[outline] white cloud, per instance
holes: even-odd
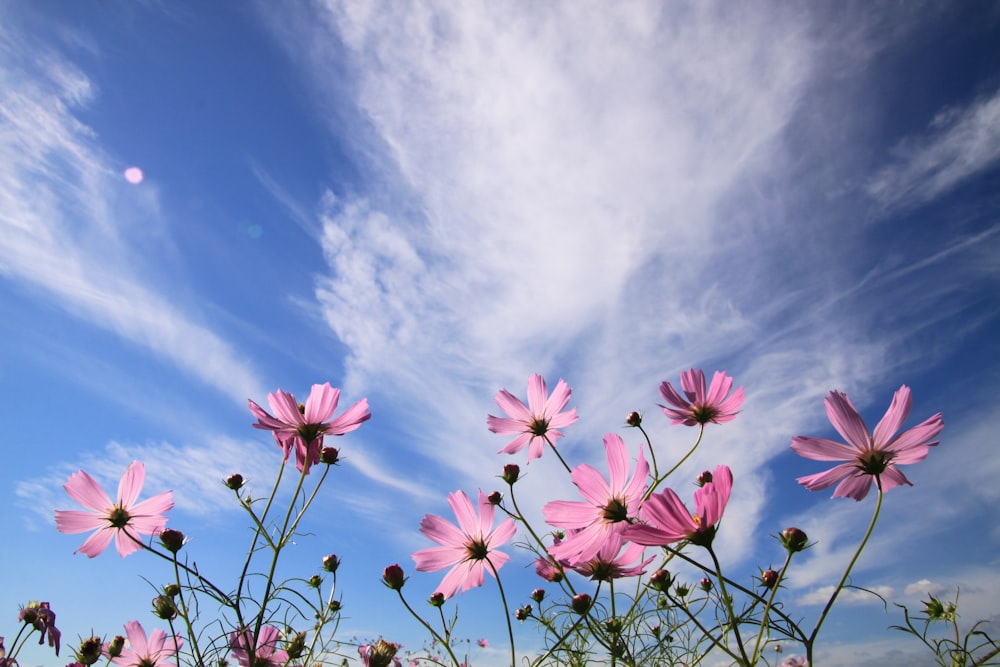
[[[92,129],[78,119],[78,110],[93,100],[95,89],[85,74],[55,53],[42,47],[25,48],[14,35],[0,30],[0,66],[5,84],[0,91],[0,274],[40,291],[44,297],[93,325],[112,332],[172,362],[182,370],[237,400],[264,393],[252,369],[224,339],[181,309],[166,293],[167,289],[145,277],[142,268],[148,261],[144,248],[169,246],[160,216],[155,187],[147,181],[139,193],[122,179],[120,166],[103,151]],[[27,53],[38,56],[30,66],[20,60]]]
[[[885,207],[910,207],[932,200],[950,191],[971,177],[993,166],[1000,158],[1000,90],[990,96],[981,98],[964,107],[950,107],[939,112],[931,122],[928,133],[905,138],[893,149],[894,159],[874,176],[867,185],[867,191]]]
[[[893,587],[881,586],[842,589],[837,598],[838,605],[871,604],[883,605],[885,600],[891,599],[894,592]],[[799,597],[796,602],[802,605],[825,605],[836,588],[832,585],[817,589]]]

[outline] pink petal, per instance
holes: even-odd
[[[145,475],[145,469],[144,464],[138,461],[133,461],[127,468],[120,481],[118,489],[118,503],[122,508],[127,510],[134,504],[142,489]]]
[[[488,428],[491,432],[499,434],[521,433],[525,432],[526,426],[523,421],[509,418],[504,418],[488,415],[487,420]]]
[[[846,395],[837,391],[831,391],[825,401],[828,417],[831,423],[846,441],[861,451],[869,449],[871,441],[868,429],[863,420]]]
[[[125,627],[131,649],[141,656],[148,656],[149,652],[146,633],[138,620],[126,622]]]
[[[697,404],[704,404],[705,396],[705,379],[703,371],[694,369],[690,369],[681,373],[681,385],[687,396],[690,402]]]
[[[902,426],[909,414],[912,403],[910,389],[904,384],[895,392],[890,405],[885,414],[876,427],[872,438],[877,447],[888,443],[892,437]]]
[[[683,503],[672,489],[666,489],[659,494],[655,494],[646,501],[642,508],[643,517],[654,526],[669,534],[677,534],[685,536],[696,531],[698,527],[695,523],[690,513]]]
[[[603,440],[606,450],[606,456],[609,472],[608,485],[612,494],[621,491],[624,487],[627,479],[629,462],[626,447],[620,436],[613,434],[606,434]]]
[[[430,539],[445,546],[463,548],[467,537],[453,524],[438,516],[428,514],[423,517],[420,526],[420,532]]]
[[[577,529],[584,528],[594,522],[597,517],[598,511],[593,504],[575,501],[564,501],[558,500],[547,503],[543,509],[543,514],[547,523],[554,526],[570,529]]]
[[[544,415],[551,420],[556,415],[560,413],[566,406],[571,396],[572,390],[561,378],[557,384],[551,395],[547,400],[544,406]]]
[[[270,407],[278,419],[287,425],[296,426],[305,423],[294,396],[280,389],[275,392],[268,395],[268,399]]]
[[[824,461],[841,461],[856,460],[858,452],[848,445],[823,438],[815,438],[803,436],[795,436],[792,440],[791,449],[799,455],[810,459]]]
[[[549,424],[550,434],[553,432],[551,429],[563,428],[571,425],[578,420],[576,408],[572,408],[571,410],[565,412],[561,412],[553,416],[549,417],[548,424]]]
[[[856,464],[852,462],[850,463],[843,463],[823,472],[797,478],[797,482],[812,491],[821,490],[829,487],[838,482],[843,478],[854,473],[857,469]]]
[[[143,543],[140,535],[136,532],[134,528],[130,529],[127,526],[123,529],[114,529],[114,537],[117,550],[121,557],[123,558],[143,548]]]
[[[113,505],[110,499],[98,483],[88,474],[81,470],[70,476],[64,488],[69,496],[78,503],[89,509],[102,514],[107,514]]]
[[[498,392],[494,400],[502,410],[511,417],[520,421],[525,425],[531,422],[533,418],[532,414],[526,406],[521,401],[504,389]]]
[[[478,535],[479,521],[475,512],[471,501],[463,491],[460,490],[448,495],[448,502],[456,517],[458,523],[458,527],[465,536]]]
[[[371,414],[368,411],[368,403],[366,397],[357,402],[341,415],[332,421],[326,428],[326,433],[334,435],[342,435],[348,432],[355,430],[363,423],[371,418]]]
[[[478,522],[474,530],[469,532],[468,535],[473,536],[484,536],[489,534],[493,526],[495,509],[493,504],[489,500],[487,495],[480,489],[478,492]]]
[[[55,517],[58,531],[63,533],[72,534],[94,530],[109,526],[109,521],[107,517],[96,513],[74,510],[55,510]]]
[[[304,419],[306,423],[316,424],[324,422],[332,416],[339,402],[340,390],[332,387],[328,381],[322,385],[316,384],[312,386],[310,394],[306,401]]]
[[[103,552],[110,544],[116,532],[110,525],[96,531],[88,537],[85,541],[74,553],[82,553],[90,558],[94,558]]]
[[[846,477],[837,487],[832,497],[848,497],[858,501],[864,500],[872,485],[873,477],[864,473],[859,470],[855,470],[852,474]]]
[[[883,493],[894,487],[904,485],[912,486],[912,483],[906,478],[904,474],[893,465],[889,465],[880,475],[880,479],[883,491]]]
[[[719,406],[729,393],[733,383],[733,378],[728,376],[723,372],[717,370],[714,374],[705,402],[709,405]]]
[[[502,453],[513,454],[518,452],[531,443],[536,440],[540,440],[539,438],[535,438],[531,433],[523,433],[497,452]],[[540,455],[540,451],[535,456],[529,456],[529,461],[533,458],[538,458]]]
[[[943,429],[944,424],[941,413],[937,414],[901,434],[894,440],[881,448],[898,456],[909,450],[933,445],[927,442],[937,436]],[[926,449],[922,450],[926,457]],[[915,460],[922,460],[922,456]]]
[[[415,563],[416,569],[423,572],[436,571],[449,567],[461,561],[465,558],[465,549],[451,546],[441,546],[439,547],[430,547],[414,552],[411,556]]]
[[[515,535],[517,527],[514,519],[508,518],[499,525],[493,532],[488,535],[487,542],[491,550],[504,544],[508,541]]]
[[[543,416],[545,413],[545,409],[548,397],[546,382],[542,376],[538,374],[533,374],[529,377],[527,390],[529,411],[535,416]]]
[[[614,493],[598,470],[587,464],[580,464],[571,472],[571,478],[582,496],[590,503],[595,506],[605,505]]]
[[[173,508],[172,491],[166,491],[151,497],[133,506],[127,508],[128,513],[133,519],[152,518],[162,518],[165,522],[166,518],[161,516]]]

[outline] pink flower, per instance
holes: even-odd
[[[673,419],[672,423],[692,426],[698,424],[703,425],[710,422],[720,424],[734,419],[744,401],[744,391],[740,387],[727,398],[733,383],[733,379],[720,370],[714,373],[710,388],[706,391],[706,383],[704,373],[700,370],[690,369],[681,374],[681,386],[687,400],[679,394],[669,382],[663,382],[660,387],[661,396],[673,407],[660,405],[665,415]]]
[[[276,650],[277,643],[281,637],[280,631],[272,626],[266,625],[261,627],[256,643],[253,642],[251,630],[247,629],[230,633],[229,646],[233,655],[242,667],[251,667],[250,648],[254,644],[254,658],[252,662],[253,667],[281,667],[290,660],[286,650]]]
[[[183,639],[176,636],[167,637],[166,633],[161,629],[153,630],[148,639],[143,627],[136,619],[125,624],[126,633],[130,646],[123,648],[119,656],[110,661],[121,667],[172,667],[169,660],[183,644]]]
[[[612,533],[620,532],[629,518],[637,516],[642,498],[646,490],[645,485],[649,470],[641,448],[633,476],[628,480],[629,459],[625,444],[617,434],[608,434],[603,437],[609,473],[608,481],[594,468],[586,464],[578,465],[570,475],[585,501],[551,501],[544,507],[543,511],[547,524],[573,531],[565,540],[549,548],[549,553],[556,559],[574,565],[587,561],[594,557]]]
[[[389,667],[390,664],[394,667],[401,667],[400,660],[394,656],[399,649],[399,645],[380,639],[374,644],[366,644],[362,645],[357,649],[361,658],[363,667]]]
[[[569,426],[577,420],[576,408],[563,412],[572,392],[568,385],[561,379],[549,397],[546,382],[539,374],[532,374],[528,380],[528,407],[505,389],[500,390],[495,397],[496,404],[510,417],[505,418],[489,415],[487,419],[489,431],[499,434],[520,434],[497,453],[515,454],[527,445],[529,449],[528,461],[541,457],[546,442],[552,445],[564,435],[559,429]]]
[[[636,561],[642,557],[645,547],[636,543],[626,543],[621,534],[613,533],[608,536],[595,555],[587,561],[571,566],[573,570],[596,581],[608,581],[619,578],[638,576],[645,572],[645,567],[655,558],[652,556],[636,565]]]
[[[64,487],[70,497],[91,511],[56,510],[55,517],[58,531],[71,534],[95,530],[75,553],[83,553],[92,558],[103,552],[114,537],[118,553],[124,557],[142,548],[142,535],[157,535],[164,527],[168,519],[162,515],[173,507],[172,491],[161,493],[137,504],[136,501],[144,483],[145,469],[141,462],[135,461],[128,466],[120,481],[117,496],[117,502],[113,503],[97,482],[89,475],[81,470],[71,475]]]
[[[909,415],[911,404],[910,389],[903,384],[894,396],[891,404],[872,434],[846,395],[832,390],[825,400],[826,409],[830,422],[848,444],[841,443],[827,439],[797,436],[792,439],[791,449],[805,458],[823,461],[847,461],[824,472],[797,478],[798,483],[813,491],[827,488],[839,482],[832,497],[849,497],[859,501],[865,497],[876,479],[884,491],[903,484],[912,485],[895,465],[917,463],[927,457],[930,447],[938,445],[937,441],[929,442],[940,433],[944,426],[941,412],[899,435],[895,435]]]
[[[250,411],[259,419],[254,428],[272,431],[277,442],[282,447],[286,461],[293,446],[296,451],[296,463],[298,470],[302,471],[319,462],[324,435],[342,435],[356,429],[371,417],[366,399],[361,399],[336,419],[330,420],[338,405],[341,390],[327,384],[314,385],[304,406],[297,404],[294,396],[281,390],[268,395],[269,406],[276,416],[272,416],[252,400],[248,401]]]
[[[803,656],[790,656],[779,663],[778,667],[808,667],[807,659]]]
[[[726,466],[715,467],[711,480],[696,490],[694,496],[696,512],[693,516],[672,489],[665,489],[662,493],[653,495],[643,504],[641,516],[646,524],[634,524],[626,527],[623,532],[623,538],[648,546],[662,546],[685,539],[702,546],[709,546],[714,538],[717,523],[721,520],[730,496],[733,482],[731,470]]]
[[[485,638],[481,638],[477,640],[477,645],[481,648],[487,648],[489,645],[489,641]]]
[[[23,622],[29,619],[34,628],[40,632],[39,645],[43,644],[48,636],[49,647],[54,647],[57,657],[60,650],[61,631],[55,625],[56,614],[51,610],[49,602],[30,601],[19,613],[19,620]],[[2,638],[0,638],[0,648],[2,648]],[[4,657],[0,653],[0,658]]]
[[[448,501],[458,521],[457,527],[438,516],[426,514],[421,523],[420,531],[426,536],[443,546],[426,548],[412,554],[418,571],[435,571],[453,566],[435,591],[449,598],[460,590],[465,591],[483,584],[485,570],[494,575],[510,557],[494,549],[512,538],[516,530],[515,522],[510,517],[493,530],[494,507],[480,489],[477,518],[470,500],[462,490],[448,495]]]

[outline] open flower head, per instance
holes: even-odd
[[[837,484],[833,497],[849,497],[859,501],[865,497],[876,479],[884,491],[903,484],[912,485],[896,466],[920,462],[926,458],[930,447],[938,445],[938,441],[932,441],[944,427],[942,413],[937,413],[921,423],[897,435],[898,431],[909,415],[912,403],[910,389],[904,385],[895,392],[891,404],[873,432],[869,431],[865,423],[846,395],[832,390],[825,400],[827,414],[831,423],[847,443],[840,443],[829,439],[797,436],[792,439],[791,449],[805,458],[823,461],[845,461],[827,471],[798,478],[798,482],[810,490],[821,490]]]
[[[277,644],[281,637],[281,632],[275,627],[266,625],[261,627],[256,643],[253,642],[252,633],[249,629],[244,629],[240,632],[231,632],[229,639],[229,646],[233,655],[241,667],[282,667],[288,662],[289,658],[287,651],[277,649]],[[254,646],[254,659],[251,666],[250,651],[250,646]]]
[[[51,609],[49,602],[30,601],[19,613],[19,620],[25,622],[30,621],[35,630],[38,630],[40,634],[38,643],[41,645],[48,639],[49,646],[54,648],[57,657],[60,651],[61,633],[55,624],[56,616]],[[0,638],[0,648],[2,648],[2,638]]]
[[[595,556],[612,533],[620,532],[627,524],[626,520],[638,515],[640,504],[645,491],[649,469],[640,448],[636,468],[630,480],[628,476],[629,460],[625,444],[617,434],[607,434],[604,438],[609,475],[608,481],[592,466],[581,464],[572,471],[571,478],[585,501],[551,501],[542,510],[548,524],[573,531],[566,539],[550,548],[549,552],[555,559],[574,565],[588,561]]]
[[[183,639],[175,636],[168,637],[163,629],[154,629],[148,637],[139,621],[134,620],[125,624],[128,646],[124,647],[119,655],[110,661],[120,667],[172,667],[173,663],[171,659],[177,651],[183,644]]]
[[[710,545],[729,499],[733,483],[732,471],[726,466],[715,467],[711,481],[694,491],[695,513],[691,513],[673,490],[668,489],[647,499],[642,508],[641,517],[645,523],[629,525],[623,531],[624,537],[637,543],[649,546],[663,546],[685,539],[702,546]]]
[[[366,399],[361,399],[335,419],[331,419],[339,403],[340,390],[326,383],[322,385],[314,385],[304,405],[296,403],[295,396],[280,389],[268,395],[268,400],[273,416],[252,400],[248,401],[250,411],[259,421],[252,426],[259,429],[272,431],[287,460],[291,450],[295,448],[297,468],[302,471],[319,462],[324,435],[342,435],[356,429],[371,417]]]
[[[671,418],[673,424],[682,424],[690,426],[712,423],[720,424],[734,419],[744,401],[744,388],[739,388],[730,395],[733,379],[721,371],[715,371],[711,384],[707,390],[705,376],[702,370],[690,369],[681,373],[681,386],[684,396],[677,392],[670,382],[663,382],[660,387],[660,394],[669,405],[660,405],[665,415]]]
[[[71,475],[64,488],[73,500],[86,507],[89,511],[66,510],[55,510],[56,528],[61,532],[72,534],[94,530],[75,553],[82,553],[92,558],[103,552],[114,538],[118,553],[124,557],[142,548],[142,535],[157,535],[165,526],[167,519],[163,514],[173,507],[172,491],[161,493],[136,504],[144,482],[145,470],[143,463],[134,460],[127,468],[120,481],[116,498],[113,502],[97,482],[89,475],[81,470]]]
[[[569,386],[560,379],[550,397],[544,377],[534,373],[528,379],[528,406],[505,389],[500,390],[495,397],[496,403],[509,417],[487,416],[488,430],[498,434],[518,434],[516,438],[498,452],[513,454],[528,446],[528,462],[542,455],[546,442],[553,445],[563,434],[561,430],[577,421],[576,408],[564,411],[572,392]]]
[[[480,489],[477,514],[471,501],[464,492],[459,491],[449,494],[448,501],[458,521],[457,526],[436,515],[426,515],[421,522],[420,530],[425,536],[441,545],[420,550],[412,554],[418,571],[430,572],[452,567],[435,591],[447,598],[483,584],[485,570],[494,575],[510,557],[506,554],[495,549],[512,538],[516,530],[514,520],[509,518],[493,529],[495,507]]]
[[[588,560],[572,566],[573,570],[595,581],[610,581],[614,579],[637,576],[644,574],[646,566],[655,559],[653,555],[639,563],[635,562],[642,558],[645,549],[643,545],[625,541],[620,533],[613,533],[608,535],[596,554]]]

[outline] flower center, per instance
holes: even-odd
[[[858,458],[858,466],[865,474],[872,475],[880,475],[888,466],[892,457],[891,453],[875,450],[873,450]]]
[[[529,431],[535,436],[544,436],[547,432],[549,427],[549,423],[547,419],[539,417],[535,417],[529,425]]]
[[[465,544],[468,555],[468,560],[483,560],[487,558],[489,550],[484,540],[480,538],[474,538]]]
[[[608,523],[615,523],[628,520],[628,508],[622,499],[617,497],[612,499],[604,507],[602,513],[603,519]]]
[[[709,405],[694,405],[692,412],[692,416],[697,423],[704,424],[708,423],[718,415],[719,411],[716,407]]]
[[[115,505],[109,513],[108,519],[112,527],[119,529],[124,528],[128,523],[131,518],[128,512],[119,505]]]

